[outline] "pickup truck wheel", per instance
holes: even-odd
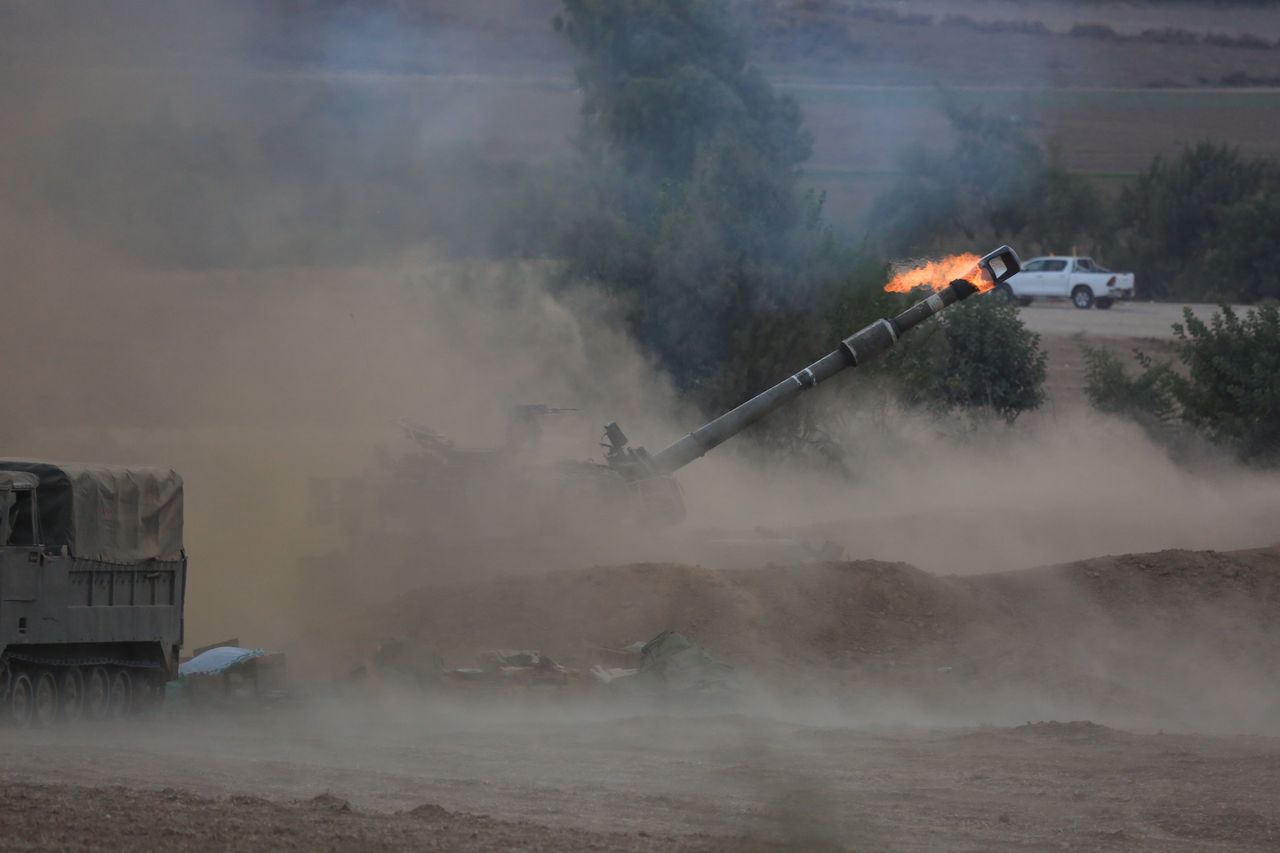
[[[1076,308],[1083,310],[1088,309],[1093,306],[1095,300],[1091,289],[1084,285],[1080,285],[1072,290],[1071,299]]]
[[[1001,283],[995,289],[994,295],[998,298],[1001,303],[1012,304],[1016,302],[1017,298],[1011,286],[1007,283]]]
[[[1095,308],[1103,310],[1110,309],[1114,303],[1114,299],[1107,297],[1097,298],[1095,302]]]

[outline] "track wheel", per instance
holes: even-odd
[[[74,722],[80,719],[84,709],[85,697],[84,677],[81,671],[74,667],[68,667],[61,675],[58,686],[59,702],[59,712],[62,720],[69,722]]]
[[[127,715],[130,709],[132,698],[132,679],[128,670],[124,668],[115,668],[110,677],[110,684],[108,698],[108,717],[112,719],[118,719]]]
[[[11,676],[9,693],[6,711],[7,720],[17,726],[24,727],[30,724],[34,701],[34,687],[30,676],[24,672],[13,672]]]
[[[39,669],[36,674],[33,681],[33,703],[31,715],[32,725],[42,728],[52,726],[58,718],[58,682],[53,672],[48,669]]]
[[[96,666],[89,669],[85,682],[85,690],[83,706],[84,712],[90,720],[96,721],[105,719],[108,715],[111,674],[106,667]]]
[[[1092,307],[1094,303],[1094,296],[1093,291],[1088,287],[1083,285],[1079,285],[1072,291],[1071,298],[1072,302],[1076,308],[1084,310]]]

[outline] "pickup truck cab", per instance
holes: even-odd
[[[1068,256],[1046,256],[1032,259],[1023,264],[1022,270],[996,289],[1007,299],[1029,304],[1033,299],[1048,297],[1069,298],[1078,309],[1094,307],[1107,310],[1118,300],[1133,299],[1135,276],[1131,273],[1116,273],[1098,265],[1090,257]]]

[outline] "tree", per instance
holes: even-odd
[[[1036,246],[1050,249],[1093,240],[1102,230],[1103,208],[1096,192],[1085,180],[1066,171],[1054,156],[1043,151],[1014,120],[989,116],[950,105],[945,108],[956,138],[952,151],[940,156],[918,148],[907,151],[900,160],[901,176],[875,203],[871,219],[876,224],[874,232],[889,252],[896,254],[926,254],[939,251],[971,250],[975,244],[1016,241],[1025,248]]]
[[[790,98],[777,95],[760,71],[748,65],[746,34],[736,27],[726,0],[564,0],[564,15],[556,17],[556,27],[564,32],[581,57],[575,72],[582,91],[583,138],[604,143],[621,156],[628,172],[644,172],[659,180],[689,180],[704,145],[730,131],[774,172],[792,173],[811,153],[812,140],[803,127],[798,105]]]
[[[822,200],[799,189],[800,168],[811,147],[795,102],[776,94],[759,71],[749,66],[743,34],[733,26],[727,0],[565,0],[556,24],[579,53],[577,75],[583,94],[578,150],[588,202],[565,230],[557,252],[564,262],[565,283],[603,288],[621,301],[628,330],[684,395],[715,414],[768,387],[866,323],[901,309],[901,299],[883,293],[887,263],[839,242],[822,222]],[[1045,359],[1012,310],[985,305],[938,326],[937,340],[928,350],[934,370],[913,387],[940,406],[989,406],[1009,418],[1040,403]],[[1002,168],[1012,152],[1035,159],[1039,151],[1020,137],[994,135],[982,117],[963,117],[969,131],[957,156],[970,166],[970,179],[989,188],[999,180],[1022,180],[1023,171]],[[782,430],[774,418],[768,431],[773,442],[804,441],[807,415],[802,411]],[[912,347],[910,340],[874,372],[891,377],[902,371]],[[994,196],[988,212],[1000,229],[1015,213]],[[924,205],[959,215],[959,206]],[[995,359],[991,365],[964,363],[969,359]]]
[[[1188,298],[1198,300],[1252,300],[1267,296],[1280,296],[1280,248],[1274,238],[1280,223],[1280,170],[1267,161],[1245,159],[1235,149],[1203,142],[1170,158],[1157,157],[1148,171],[1123,190],[1117,203],[1118,215],[1114,261],[1139,271],[1144,291],[1151,296]]]
[[[1205,281],[1208,286],[1199,292],[1189,290],[1187,295],[1200,300],[1215,295],[1238,302],[1252,303],[1265,299],[1280,299],[1280,213],[1280,180],[1272,179],[1270,191],[1255,193],[1231,206],[1222,213],[1222,231],[1217,244],[1208,249],[1204,265],[1208,272]]]
[[[567,282],[594,284],[622,301],[629,331],[682,391],[709,409],[722,409],[774,379],[780,367],[821,339],[821,311],[833,285],[814,258],[830,244],[821,225],[821,202],[798,188],[799,167],[812,147],[794,100],[777,95],[761,73],[747,64],[746,43],[723,0],[566,0],[557,24],[580,54],[576,73],[583,93],[579,147],[589,201],[558,243]]]

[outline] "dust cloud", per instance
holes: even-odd
[[[333,541],[309,516],[309,481],[318,476],[356,479],[375,468],[378,447],[403,441],[397,420],[419,421],[470,446],[501,445],[509,407],[542,401],[584,411],[565,428],[589,456],[596,454],[597,408],[643,425],[648,411],[671,411],[670,397],[589,294],[551,298],[537,264],[501,266],[483,259],[447,260],[483,244],[489,234],[478,227],[488,200],[468,206],[467,199],[485,191],[459,145],[495,135],[486,127],[499,115],[513,121],[511,96],[425,76],[422,88],[378,75],[335,80],[327,74],[350,70],[364,50],[411,50],[413,42],[328,20],[300,36],[252,4],[130,4],[103,15],[60,4],[22,4],[5,8],[9,68],[0,87],[0,106],[9,117],[0,149],[0,249],[6,281],[6,321],[23,332],[10,350],[10,388],[20,404],[4,426],[5,454],[174,467],[188,481],[188,646],[236,635],[250,642],[277,643],[295,633],[300,561]],[[292,48],[306,48],[315,70],[295,76],[276,67]],[[448,23],[430,30],[438,41],[449,41]]]
[[[1102,554],[1181,548],[1227,549],[1273,545],[1279,536],[1273,522],[1280,510],[1280,478],[1215,455],[1190,465],[1176,462],[1137,426],[1085,410],[1025,416],[1011,426],[999,421],[944,421],[899,409],[872,391],[859,395],[854,376],[842,389],[818,389],[835,397],[836,438],[846,451],[845,466],[852,476],[796,471],[775,460],[754,464],[736,450],[723,454],[737,459],[695,462],[681,477],[689,503],[707,527],[742,526],[742,520],[841,543],[852,557],[902,560],[940,574],[993,572],[1081,559]]]
[[[7,455],[174,467],[187,479],[187,545],[191,558],[188,616],[192,641],[261,632],[278,642],[294,629],[292,605],[301,584],[298,561],[336,543],[308,517],[310,479],[374,476],[378,447],[406,448],[397,421],[404,418],[428,425],[466,446],[501,446],[508,408],[515,404],[544,402],[587,409],[569,416],[547,444],[572,444],[580,457],[595,456],[600,424],[586,418],[608,410],[641,426],[652,420],[645,402],[670,411],[664,387],[618,332],[590,319],[590,306],[565,304],[546,295],[537,269],[453,265],[411,260],[367,268],[152,272],[121,269],[108,259],[43,253],[29,243],[7,254],[10,278],[6,315],[16,327],[38,329],[15,354],[10,388],[25,405],[4,427]],[[351,566],[351,583],[360,584],[361,567]]]
[[[655,453],[700,423],[624,333],[607,298],[551,288],[550,263],[496,261],[485,249],[503,225],[520,125],[572,127],[573,114],[524,103],[522,92],[460,79],[491,66],[516,78],[532,66],[443,26],[424,43],[403,36],[391,19],[299,32],[242,4],[115,4],[90,16],[73,3],[0,6],[0,246],[9,409],[0,431],[3,455],[174,467],[187,481],[187,649],[228,638],[289,651],[290,668],[321,657],[329,668],[299,681],[294,704],[246,716],[175,712],[135,728],[68,727],[0,735],[0,761],[20,781],[22,814],[31,817],[29,783],[189,790],[220,798],[251,829],[252,799],[343,795],[365,809],[447,808],[603,833],[639,832],[638,849],[666,849],[653,833],[745,833],[811,849],[836,845],[995,846],[1017,831],[1023,844],[1100,843],[1078,827],[1133,828],[1116,814],[1140,814],[1152,837],[1175,837],[1153,815],[1190,813],[1231,796],[1223,843],[1268,835],[1275,808],[1275,743],[1124,733],[1089,724],[920,734],[909,727],[1001,726],[1073,716],[1144,730],[1277,734],[1274,553],[1098,556],[1175,548],[1232,550],[1275,542],[1280,478],[1220,458],[1177,463],[1132,425],[1063,407],[1007,424],[903,412],[853,371],[810,394],[845,459],[826,468],[734,441],[679,473],[688,520],[662,533],[629,518],[526,537],[531,525],[564,509],[524,473],[566,460],[599,461],[601,424],[614,420]],[[460,667],[480,648],[539,646],[582,673],[605,650],[648,639],[662,629],[678,629],[738,667],[746,682],[738,704],[709,711],[583,692],[439,695],[340,675],[388,637],[404,638]],[[389,483],[422,456],[398,421],[420,422],[463,449],[504,447],[512,405],[541,403],[575,410],[545,418],[538,444],[485,457],[516,472],[505,500],[388,507]],[[798,563],[794,545],[836,542],[850,561]],[[538,62],[561,61],[549,37],[522,45]],[[206,832],[166,791],[158,811]],[[318,483],[339,492],[328,513],[316,511]],[[443,525],[468,534],[434,547],[428,534]],[[500,17],[517,2],[457,13]],[[1087,562],[1002,575],[991,573],[1089,558]],[[364,61],[385,49],[399,70]]]
[[[306,72],[284,71],[272,23],[243,7],[176,6],[141,27],[141,3],[105,21],[86,16],[64,30],[50,26],[66,9],[23,7],[10,33],[44,34],[15,55],[0,90],[6,123],[0,169],[8,191],[0,207],[7,322],[22,335],[10,343],[9,387],[20,404],[4,426],[5,454],[172,466],[188,483],[189,646],[234,635],[268,644],[292,638],[299,628],[298,597],[311,582],[299,562],[343,545],[344,526],[313,518],[314,479],[358,483],[406,448],[398,420],[421,422],[465,447],[500,447],[512,405],[539,402],[578,410],[547,423],[535,461],[598,460],[600,424],[617,419],[635,442],[656,451],[699,423],[619,330],[607,301],[590,293],[551,294],[545,263],[497,263],[482,252],[500,212],[503,173],[489,167],[512,156],[511,125],[562,121],[566,143],[573,117],[519,106],[519,96],[436,74],[463,52],[478,63],[473,39],[421,55],[426,64],[399,75],[361,71],[361,56],[380,49],[412,57],[414,42],[386,25],[321,29],[287,43],[307,56]],[[961,428],[898,410],[858,388],[857,377],[816,391],[836,420],[848,470],[817,470],[730,445],[679,474],[690,519],[672,537],[627,536],[606,528],[566,558],[566,568],[601,560],[656,559],[743,566],[790,558],[749,544],[752,528],[843,545],[849,557],[902,560],[942,574],[996,571],[1110,553],[1171,547],[1232,548],[1269,544],[1280,499],[1277,480],[1224,462],[1188,471],[1126,425],[1080,412]],[[390,599],[406,588],[462,574],[445,559],[381,551],[377,559],[401,564],[376,594]],[[371,567],[356,560],[328,581],[370,587]],[[524,46],[535,61],[557,59],[550,36]],[[495,513],[474,520],[486,530],[519,529],[514,519]],[[512,557],[487,574],[520,572],[529,566]],[[435,45],[448,43],[448,21],[433,29]],[[797,367],[822,354],[796,353]]]

